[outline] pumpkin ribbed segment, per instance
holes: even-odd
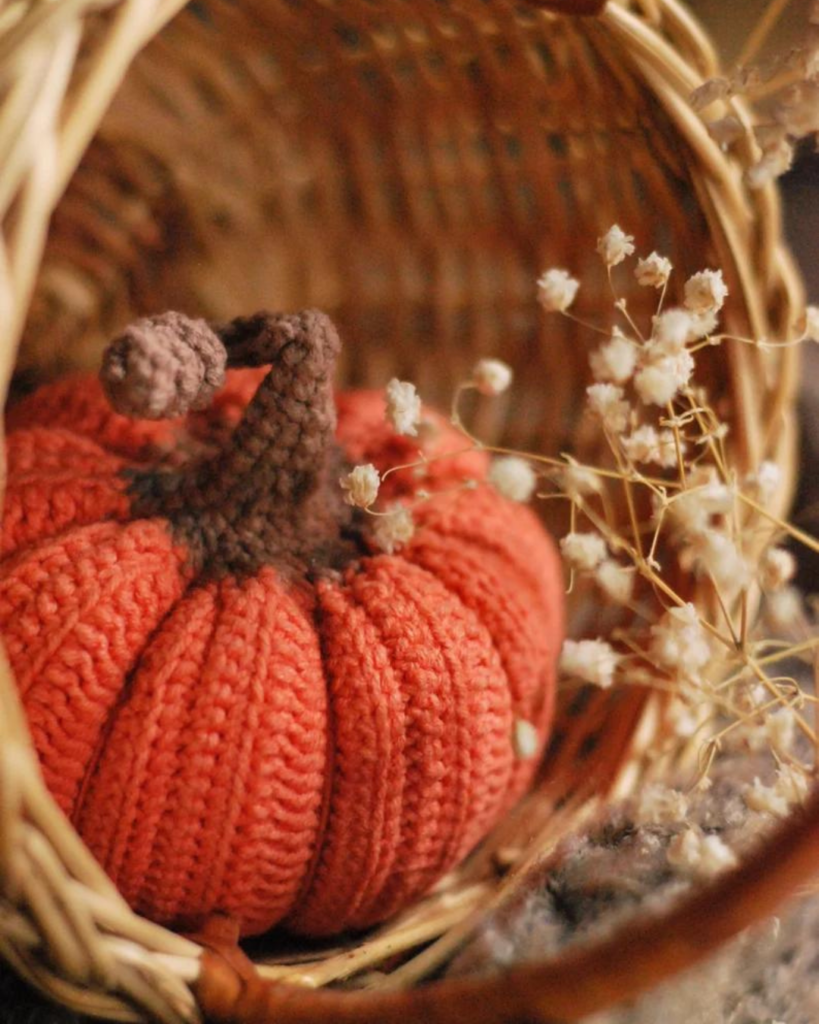
[[[45,385],[13,406],[5,416],[8,433],[27,427],[63,427],[76,434],[92,439],[112,452],[128,457],[137,458],[171,448],[177,441],[180,423],[175,420],[134,420],[113,411],[97,378],[89,375],[73,375],[64,379]]]
[[[83,781],[93,763],[112,709],[122,695],[123,681],[157,625],[184,590],[183,557],[163,521],[138,521],[126,524],[106,522],[76,529],[15,556],[0,574],[0,616],[6,648],[29,718],[33,739],[42,761],[45,780],[66,815],[73,815]]]
[[[124,466],[123,460],[107,452],[92,441],[59,429],[41,429],[18,430],[9,437],[7,458],[8,476],[3,505],[3,520],[0,532],[0,557],[6,557],[19,548],[53,537],[69,527],[94,523],[107,519],[126,519],[130,509],[125,480],[119,475]]]
[[[321,625],[331,702],[334,766],[322,855],[313,883],[290,922],[293,928],[313,934],[331,933],[342,923],[360,927],[381,919],[422,893],[483,835],[502,802],[511,765],[508,682],[487,633],[473,614],[430,574],[398,557],[381,556],[365,561],[360,571],[350,573],[341,588],[320,587]],[[365,643],[371,644],[370,669],[358,674]]]
[[[116,714],[105,750],[79,816],[79,827],[88,844],[128,900],[143,913],[164,920],[196,920],[215,910],[237,916],[249,932],[263,931],[281,918],[293,904],[317,841],[326,756],[326,692],[317,639],[308,613],[269,568],[240,582],[227,579],[193,590],[174,610],[147,649],[132,680],[129,698]]]
[[[408,547],[404,557],[433,574],[475,614],[487,630],[498,653],[508,681],[513,716],[535,724],[543,743],[550,727],[554,708],[555,687],[554,668],[564,628],[560,562],[554,546],[543,543],[542,528],[527,508],[511,509],[486,487],[456,496],[449,501],[431,502],[420,509],[417,515],[419,530],[415,542]],[[513,767],[507,802],[512,803],[525,789],[531,776],[531,764],[520,760]]]

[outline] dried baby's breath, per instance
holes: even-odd
[[[597,251],[608,269],[617,265],[635,252],[634,237],[625,233],[616,223],[598,240]]]
[[[476,389],[482,394],[489,396],[495,396],[507,390],[511,383],[513,376],[512,369],[503,361],[496,359],[481,359],[474,368],[472,378]]]
[[[667,283],[673,268],[670,259],[653,251],[648,257],[638,259],[635,271],[635,277],[640,285],[658,288],[663,288]]]
[[[705,878],[710,878],[736,865],[737,861],[736,855],[717,834],[704,835],[698,828],[689,828],[674,838],[669,845],[667,852],[667,858],[670,865],[687,874]]]
[[[513,501],[520,502],[526,502],[530,500],[536,485],[536,475],[526,460],[516,456],[505,456],[493,460],[488,476],[488,480],[500,494]]]
[[[519,718],[514,721],[513,734],[513,747],[516,757],[520,760],[529,760],[535,756],[540,744],[539,736],[536,727],[529,721]]]
[[[603,689],[609,688],[613,685],[615,672],[621,657],[608,642],[598,639],[576,640],[565,640],[560,661],[561,670],[567,675],[595,685]]]
[[[571,276],[565,269],[553,268],[545,272],[538,281],[538,299],[543,308],[549,312],[565,312],[573,303],[579,288],[579,281]]]
[[[409,436],[417,436],[421,412],[421,401],[414,384],[393,378],[386,387],[387,416],[396,433]]]
[[[819,748],[812,721],[814,700],[786,670],[795,658],[809,659],[818,645],[804,601],[792,584],[797,562],[784,540],[798,541],[819,552],[819,542],[774,514],[782,488],[781,467],[764,456],[753,471],[741,471],[732,460],[730,425],[711,402],[706,385],[694,382],[698,353],[709,346],[743,344],[774,348],[780,342],[733,337],[720,329],[721,309],[730,296],[720,270],[708,267],[690,276],[684,287],[684,306],[663,308],[672,264],[656,252],[637,259],[636,281],[658,290],[655,312],[638,323],[618,296],[614,268],[632,252],[633,238],[616,225],[598,243],[614,295],[612,321],[588,326],[606,340],[590,347],[584,438],[598,433],[600,460],[588,466],[574,457],[516,451],[484,444],[463,424],[458,398],[469,388],[493,396],[511,385],[511,371],[500,360],[482,359],[456,391],[451,420],[464,436],[464,445],[492,455],[487,482],[509,500],[559,499],[567,503],[569,525],[560,543],[571,590],[577,575],[583,577],[582,592],[596,614],[587,616],[589,630],[602,635],[569,637],[563,647],[558,668],[569,685],[654,687],[662,699],[656,748],[677,757],[681,752],[696,755],[693,782],[707,787],[709,766],[722,748],[769,750],[780,773],[771,794],[758,788],[748,797],[779,812],[796,802],[782,788],[799,786],[805,775],[793,767],[798,737]],[[692,832],[680,836],[670,854],[685,871],[706,876],[732,863],[733,854],[715,837]],[[538,296],[545,313],[568,316],[580,284],[564,269],[551,269],[538,280]],[[356,467],[346,481],[347,500],[368,509],[377,496],[378,479],[373,467]],[[389,509],[372,529],[377,542],[387,551],[408,541],[412,520],[390,519]],[[808,307],[795,339],[782,339],[785,344],[819,338],[819,308]],[[520,756],[527,756],[527,723],[517,723],[513,737]],[[425,475],[430,457],[420,451],[415,469]],[[418,491],[415,501],[436,499]],[[643,815],[664,813],[646,806]]]
[[[560,550],[565,560],[571,567],[581,571],[590,571],[596,568],[605,558],[607,554],[607,549],[605,541],[601,535],[593,531],[585,533],[570,532],[560,542]]]
[[[345,492],[344,499],[350,505],[361,508],[366,509],[373,505],[377,498],[380,485],[380,478],[377,468],[371,464],[364,464],[355,467],[348,473],[340,478],[340,485]]]
[[[375,518],[372,528],[372,533],[377,546],[387,553],[391,554],[402,547],[413,538],[415,527],[414,521],[410,508],[400,506],[389,510],[384,514]]]

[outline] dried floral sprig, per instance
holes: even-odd
[[[733,102],[735,97],[749,97],[758,112],[764,110],[764,116],[758,116],[753,131],[758,154],[745,176],[750,188],[761,188],[787,171],[792,164],[795,145],[805,138],[819,139],[819,16],[815,7],[811,8],[798,46],[762,61],[757,58],[772,29],[789,5],[789,0],[770,0],[749,36],[733,70],[725,75],[705,80],[690,96],[691,108],[702,114],[711,137],[722,147],[729,147],[746,136],[743,120]],[[711,115],[719,108],[717,116]]]
[[[694,377],[697,354],[706,347],[739,343],[771,347],[819,338],[819,311],[809,306],[797,337],[778,342],[737,337],[719,331],[719,315],[729,293],[719,269],[704,269],[685,282],[683,308],[662,309],[673,266],[658,252],[636,258],[638,283],[660,290],[656,311],[647,326],[633,322],[610,271],[634,255],[633,239],[617,226],[602,236],[598,248],[611,281],[615,322],[592,328],[607,339],[590,354],[591,383],[586,390],[587,411],[609,449],[609,462],[588,466],[571,457],[522,452],[482,443],[463,422],[459,400],[468,389],[493,397],[512,385],[512,370],[499,360],[482,359],[455,392],[450,419],[464,437],[464,451],[480,449],[493,457],[486,482],[514,501],[557,498],[568,503],[570,528],[560,544],[571,590],[576,580],[595,588],[606,610],[607,635],[567,639],[559,662],[567,685],[650,686],[665,698],[658,752],[697,754],[700,784],[706,784],[710,765],[723,747],[740,745],[771,750],[783,782],[749,791],[747,799],[773,815],[796,803],[808,770],[796,745],[799,734],[816,750],[819,744],[810,713],[816,700],[784,666],[815,657],[819,644],[802,601],[790,583],[796,568],[793,555],[781,546],[785,537],[819,551],[819,541],[778,516],[772,508],[780,485],[780,468],[766,459],[752,472],[738,472],[727,443],[729,430]],[[387,470],[380,479],[373,466],[357,466],[342,480],[347,500],[372,514],[374,542],[388,552],[410,541],[414,530],[411,505],[377,510],[378,486],[391,472],[411,468],[423,476],[432,461],[457,454],[429,455],[420,434],[417,461]],[[709,837],[687,834],[669,854],[694,873],[707,874],[728,865],[731,856]],[[581,284],[564,269],[547,270],[538,281],[538,296],[546,312],[576,319],[569,309]],[[526,723],[518,724],[515,742],[527,750]],[[399,429],[393,398],[387,415]],[[416,494],[415,502],[436,499],[423,491]]]

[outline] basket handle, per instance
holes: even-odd
[[[819,788],[805,809],[787,822],[746,862],[659,917],[631,923],[601,942],[538,965],[525,965],[488,979],[457,979],[406,992],[368,992],[308,991],[292,984],[262,981],[249,961],[234,943],[209,943],[194,991],[210,1024],[457,1024],[468,1019],[474,1024],[558,1024],[576,1021],[638,995],[692,965],[755,922],[764,919],[819,870]]]
[[[581,16],[596,16],[602,12],[607,0],[524,0],[531,5],[558,13]]]

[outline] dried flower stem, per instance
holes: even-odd
[[[746,67],[757,55],[785,10],[790,4],[791,0],[770,0],[763,14],[755,24],[746,41],[738,58],[737,62],[740,67]]]

